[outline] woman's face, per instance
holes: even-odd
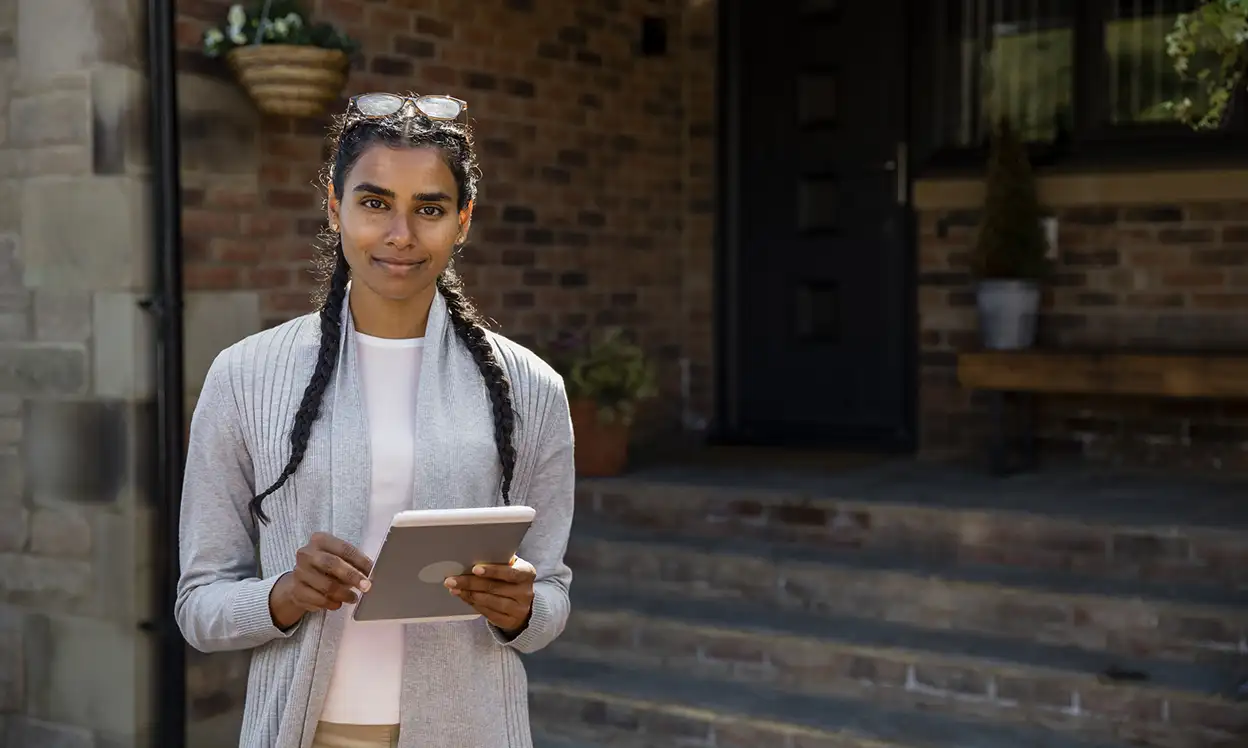
[[[368,147],[345,177],[342,195],[335,195],[331,184],[328,204],[331,227],[337,225],[356,293],[362,291],[393,302],[432,296],[435,281],[449,263],[456,244],[466,239],[472,207],[470,202],[464,211],[457,211],[458,187],[438,148],[392,148],[381,144]]]

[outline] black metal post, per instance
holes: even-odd
[[[156,565],[156,615],[151,627],[159,641],[156,681],[156,721],[152,744],[161,748],[183,748],[186,744],[186,709],[185,644],[173,615],[176,584],[179,576],[178,531],[184,452],[184,404],[181,208],[174,3],[169,0],[151,0],[147,3],[152,202],[154,254],[154,295],[146,305],[154,317],[156,330],[155,351],[156,380],[155,476],[152,485],[156,510],[154,561]]]

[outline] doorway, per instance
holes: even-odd
[[[915,348],[913,240],[909,208],[908,139],[908,21],[903,0],[793,0],[789,2],[744,1],[721,4],[722,175],[720,265],[721,437],[735,443],[895,449],[913,449]]]

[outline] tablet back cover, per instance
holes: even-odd
[[[470,573],[475,563],[506,564],[516,552],[531,523],[527,521],[462,525],[391,527],[371,573],[372,587],[357,606],[353,617],[359,621],[434,619],[475,615],[476,611],[442,585],[446,577]]]

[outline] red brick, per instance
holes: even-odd
[[[310,189],[301,191],[292,189],[275,189],[268,191],[266,198],[267,207],[279,209],[309,209],[314,208],[319,200],[319,196]]]
[[[255,267],[248,270],[246,276],[248,285],[253,288],[265,289],[284,288],[291,286],[294,278],[292,272],[288,269],[277,267]]]
[[[1248,293],[1240,291],[1215,294],[1196,293],[1191,296],[1191,304],[1194,308],[1228,310],[1238,310],[1248,308]]]
[[[234,236],[240,233],[240,222],[238,214],[219,211],[197,209],[193,208],[183,210],[181,228],[183,235],[206,236]]]
[[[264,253],[264,245],[254,240],[240,239],[230,239],[220,238],[211,241],[210,249],[215,260],[225,263],[252,264],[259,263]]]
[[[322,14],[325,21],[337,24],[361,23],[365,17],[365,9],[363,3],[359,0],[320,0]]]
[[[233,290],[244,287],[239,269],[222,266],[214,266],[194,265],[186,268],[184,278],[186,287],[191,290]]]
[[[1161,277],[1162,284],[1169,287],[1199,288],[1220,287],[1225,284],[1226,276],[1224,272],[1212,269],[1206,270],[1194,270],[1171,271],[1165,272]]]
[[[289,230],[290,222],[284,218],[265,213],[249,214],[241,216],[241,233],[248,237],[263,237],[278,236],[285,230]]]
[[[394,32],[398,32],[411,29],[414,24],[413,14],[405,10],[380,6],[375,6],[368,9],[366,23],[370,28],[379,29],[384,29]]]
[[[213,209],[236,210],[252,208],[259,204],[258,194],[250,191],[225,188],[210,188],[206,192],[202,203],[204,207]]]

